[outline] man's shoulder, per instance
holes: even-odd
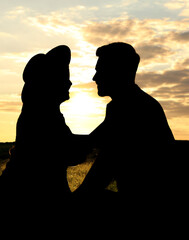
[[[162,110],[162,107],[160,103],[153,97],[144,91],[139,87],[137,85],[137,97],[140,103],[143,103],[147,105],[145,106],[150,106],[148,107],[152,106],[156,108],[161,108]]]

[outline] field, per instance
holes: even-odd
[[[5,169],[6,165],[9,160],[9,150],[13,145],[13,143],[0,143],[0,176],[2,175],[2,171]]]
[[[76,189],[77,189],[84,179],[86,175],[90,169],[95,159],[96,154],[95,153],[90,154],[85,162],[76,166],[68,167],[67,172],[67,176],[70,189],[73,191]],[[3,171],[6,167],[6,165],[9,160],[9,149],[15,144],[13,143],[0,143],[0,176],[1,176]],[[116,184],[117,183],[113,182],[107,188],[113,191],[116,191]]]

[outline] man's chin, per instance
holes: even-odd
[[[101,97],[109,96],[103,91],[99,91],[98,89],[98,95]]]
[[[68,96],[65,97],[64,100],[65,101],[69,100],[70,98],[69,94]]]

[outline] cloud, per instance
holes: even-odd
[[[80,90],[90,92],[88,91],[93,91],[96,87],[96,83],[93,81],[87,83],[75,84],[74,87],[75,89],[79,89]]]
[[[187,29],[188,25],[188,20],[184,19],[179,21],[176,21],[168,19],[148,19],[140,20],[136,18],[130,19],[126,17],[115,18],[108,21],[92,22],[90,21],[86,23],[83,29],[82,28],[85,39],[92,42],[94,44],[99,44],[91,38],[96,36],[102,39],[101,41],[111,41],[111,39],[127,39],[139,42],[149,41],[154,38],[157,39],[163,36],[167,37],[170,33],[178,32],[178,25],[179,27],[179,33],[183,32]],[[104,35],[99,35],[102,34]]]
[[[137,52],[141,55],[142,61],[145,60],[143,61],[147,60],[148,63],[148,61],[153,59],[154,62],[157,57],[159,61],[163,59],[165,57],[169,56],[174,53],[169,49],[169,48],[162,45],[155,45],[145,44],[146,43],[136,46]]]
[[[183,84],[187,79],[188,83],[188,90],[189,88],[189,69],[184,69],[180,70],[169,70],[162,73],[152,72],[150,72],[138,73],[137,78],[138,83],[143,87],[147,88],[160,86],[166,84],[172,85],[173,84]]]
[[[189,5],[188,8],[183,9],[183,10],[180,14],[180,16],[187,17],[189,16]]]
[[[9,53],[32,52],[36,52],[40,50],[40,49],[45,50],[57,45],[64,43],[72,47],[76,45],[80,36],[78,27],[72,19],[77,11],[83,11],[80,5],[75,9],[75,13],[73,13],[73,10],[67,11],[59,11],[51,12],[48,14],[42,14],[29,8],[18,6],[9,11],[6,12],[2,17],[0,24],[1,29],[0,36],[1,43],[0,48],[0,53]]]
[[[106,21],[100,22],[92,22],[88,24],[82,29],[83,33],[84,39],[92,44],[97,47],[112,42],[120,41],[127,42],[134,46],[137,51],[141,57],[141,61],[139,71],[142,70],[152,71],[156,70],[163,71],[169,68],[172,68],[175,64],[176,60],[180,59],[180,55],[182,54],[182,59],[188,58],[189,52],[189,48],[187,40],[188,35],[185,32],[187,28],[188,24],[188,20],[175,21],[168,19],[148,19],[144,20],[134,19],[128,19],[113,19],[107,22]],[[177,30],[179,25],[179,31]]]
[[[164,4],[164,6],[171,10],[173,10],[180,9],[185,7],[187,3],[187,0],[172,0]]]
[[[181,102],[176,101],[164,100],[159,100],[159,101],[163,107],[169,120],[172,119],[177,118],[179,116],[180,118],[184,118],[189,117],[189,109],[188,105],[185,104]]]
[[[29,16],[25,21],[27,24],[38,28],[46,32],[59,33],[63,34],[65,31],[69,31],[75,30],[74,26],[72,26],[73,22],[71,20],[67,19],[67,14],[59,12],[54,12],[49,15],[45,15]]]
[[[147,70],[148,72],[156,70],[163,71],[169,68],[172,68],[175,64],[176,60],[180,59],[180,55],[182,54],[182,59],[188,58],[189,54],[189,49],[188,32],[185,31],[188,27],[189,21],[185,19],[186,20],[175,21],[168,19],[147,19],[143,20],[135,19],[129,19],[126,17],[124,18],[117,18],[110,21],[88,22],[81,28],[84,40],[97,48],[97,47],[113,42],[121,41],[129,43],[134,46],[136,50],[140,55],[141,59],[139,70]]]
[[[9,19],[13,19],[13,20],[19,17],[21,17],[25,16],[29,13],[34,12],[29,8],[27,8],[22,6],[18,6],[12,9],[13,10],[8,11],[5,13],[5,17]]]
[[[176,116],[185,117],[185,116],[189,117],[189,106],[188,108],[189,102],[189,69],[183,69],[181,70],[172,70],[166,71],[160,74],[155,72],[139,73],[137,76],[136,82],[143,88],[145,89],[162,104],[169,118],[178,117]],[[152,91],[151,92],[147,89],[152,89]]]
[[[170,1],[164,4],[164,6],[170,10],[174,10],[175,12],[175,10],[179,11],[179,14],[177,15],[184,17],[188,17],[189,15],[189,4],[188,0],[170,0]]]
[[[189,58],[187,58],[176,62],[174,67],[177,71],[179,69],[184,69],[189,68]]]
[[[187,32],[183,32],[177,33],[177,32],[172,34],[173,40],[175,40],[179,42],[186,43],[184,42],[189,43],[189,31],[185,31]]]
[[[20,103],[6,102],[0,102],[0,112],[20,112],[21,106],[21,104]]]
[[[2,95],[0,98],[0,112],[16,112],[16,113],[20,112],[22,104],[20,97],[21,96],[15,95]]]
[[[84,28],[82,29],[83,31],[84,38],[91,43],[95,45],[101,45],[102,43],[106,43],[116,41],[130,41],[134,42],[134,41],[140,33],[141,39],[146,36],[148,35],[149,36],[154,34],[154,30],[147,27],[144,27],[141,22],[135,19],[130,19],[124,18],[126,19],[114,19],[110,21],[96,22],[88,22]]]
[[[5,32],[0,32],[0,38],[6,38],[4,39],[11,38],[15,38],[15,36],[9,33]]]

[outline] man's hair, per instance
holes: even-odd
[[[129,44],[121,42],[115,42],[98,48],[96,52],[96,55],[99,57],[105,58],[108,64],[112,65],[120,69],[122,68],[124,69],[128,69],[134,73],[136,73],[140,60],[140,56],[136,53],[135,49]]]

